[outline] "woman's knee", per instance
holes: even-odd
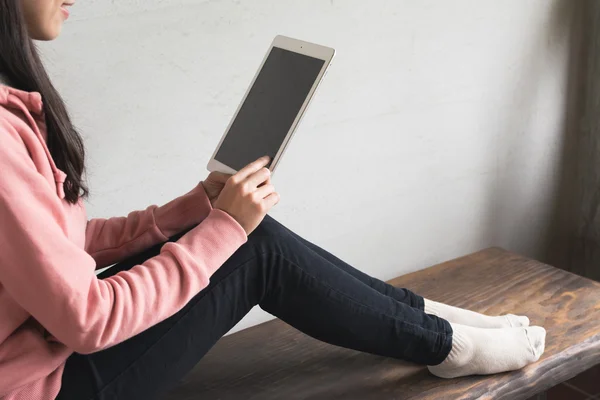
[[[254,239],[260,240],[261,239],[267,238],[271,239],[280,238],[288,234],[287,233],[285,227],[279,223],[274,219],[268,215],[266,215],[262,222],[259,225],[249,236],[249,240]]]

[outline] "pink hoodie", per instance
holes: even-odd
[[[160,207],[150,206],[146,210],[132,212],[126,217],[87,220],[83,202],[73,205],[64,200],[63,184],[66,174],[57,168],[47,148],[41,97],[38,93],[28,93],[0,85],[0,400],[34,399],[53,400],[59,391],[65,361],[73,352],[92,353],[122,342],[174,314],[208,284],[210,276],[247,240],[242,227],[226,213],[212,208],[200,183],[186,194]],[[102,280],[96,278],[95,269],[120,261],[198,223],[200,223],[178,241],[164,244],[159,255],[131,269]]]

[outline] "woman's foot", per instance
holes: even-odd
[[[452,349],[447,357],[441,364],[427,367],[431,373],[442,378],[452,378],[471,375],[487,375],[520,369],[529,364],[537,361],[544,352],[546,331],[541,327],[527,327],[496,329],[489,329],[475,328],[451,323],[453,330],[453,338]]]
[[[528,327],[530,322],[528,317],[509,314],[498,316],[490,316],[464,309],[425,299],[425,307],[424,312],[428,314],[434,315],[447,320],[452,323],[474,327],[483,328],[500,328],[523,327]]]

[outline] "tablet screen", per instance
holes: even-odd
[[[325,61],[320,59],[304,55],[279,48],[273,47],[221,145],[214,158],[237,171],[249,163],[264,155],[268,155],[272,158],[276,155],[318,76]]]

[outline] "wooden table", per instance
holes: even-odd
[[[529,398],[600,363],[600,284],[527,258],[496,248],[492,248],[391,280],[394,285],[406,287],[431,299],[493,315],[509,312],[528,315],[534,325],[543,325],[548,331],[545,354],[538,362],[519,371],[491,376],[443,380],[430,375],[424,367],[330,346],[306,336],[277,319],[222,338],[188,376],[182,384],[166,398],[174,400],[201,399],[275,400],[300,399],[505,399],[516,400]]]

